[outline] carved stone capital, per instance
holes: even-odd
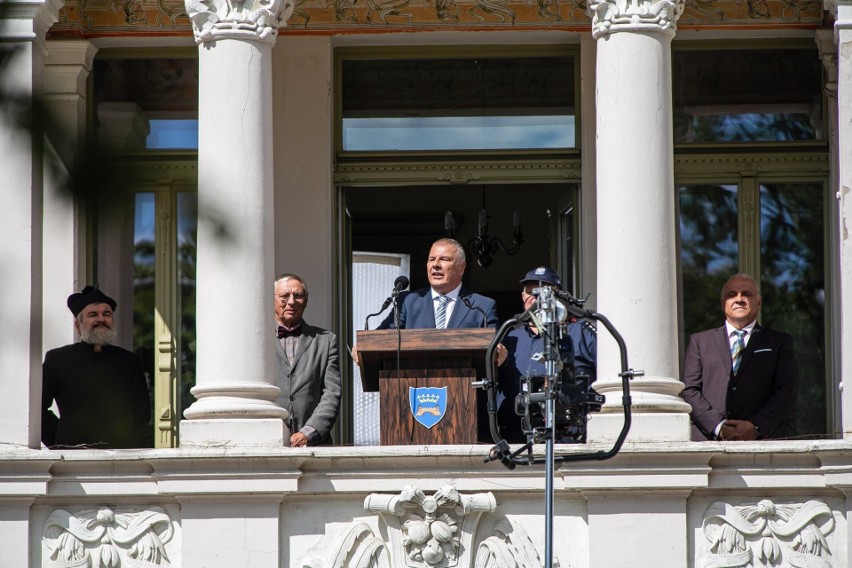
[[[673,34],[676,30],[676,24],[685,7],[685,0],[589,0],[587,9],[592,21],[593,38],[598,39],[612,33],[621,31],[640,32],[657,32],[661,31]]]
[[[240,39],[275,44],[278,28],[285,25],[295,6],[294,0],[185,0],[186,11],[192,23],[195,40],[197,44],[225,39]]]
[[[823,82],[826,93],[831,97],[837,99],[838,83],[837,48],[832,30],[817,30],[815,39],[819,49],[820,58],[825,72]]]

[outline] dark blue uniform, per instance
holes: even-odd
[[[509,332],[502,342],[508,353],[507,358],[499,368],[499,389],[505,398],[500,405],[498,412],[498,419],[503,437],[510,443],[522,443],[526,442],[521,425],[521,417],[515,413],[514,399],[520,393],[521,376],[544,376],[545,368],[542,362],[532,360],[530,356],[543,351],[544,342],[541,336],[532,332],[528,326],[522,326]],[[586,320],[575,320],[567,326],[567,337],[562,338],[560,348],[562,354],[573,351],[575,372],[579,374],[588,375],[592,383],[596,378],[596,329]]]

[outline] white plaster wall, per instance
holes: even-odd
[[[166,545],[168,562],[153,565],[200,568],[243,566],[267,568],[329,567],[328,558],[341,547],[341,535],[358,521],[365,522],[382,546],[395,546],[378,514],[363,509],[367,495],[396,496],[409,485],[429,496],[449,484],[463,496],[492,494],[496,509],[483,514],[471,542],[474,547],[496,534],[497,523],[507,520],[527,533],[532,551],[541,559],[544,553],[544,468],[540,465],[509,470],[496,463],[483,463],[484,446],[436,446],[432,447],[321,448],[315,450],[223,448],[108,451],[88,450],[64,451],[0,449],[0,567],[49,567],[43,546],[45,519],[59,508],[76,515],[109,507],[117,512],[165,511],[175,532]],[[665,566],[691,568],[717,561],[702,530],[709,506],[719,501],[750,515],[764,499],[798,512],[807,501],[817,501],[830,512],[812,523],[825,537],[826,546],[815,553],[827,562],[808,564],[839,568],[847,566],[850,506],[844,493],[852,484],[852,445],[845,440],[791,442],[630,444],[611,460],[559,464],[555,481],[554,554],[560,566],[574,568]],[[754,532],[746,538],[755,551],[765,535],[780,545],[781,557],[790,566],[790,549],[814,535],[804,533],[809,516],[804,513],[793,523],[771,511],[750,516],[749,524],[772,519],[772,536]],[[590,448],[559,445],[557,455],[585,452]],[[90,553],[100,548],[96,538],[86,546]],[[533,568],[544,563],[532,562],[508,567]],[[126,555],[132,542],[119,546]],[[314,557],[320,563],[301,563]]]
[[[333,208],[335,188],[332,183],[333,143],[332,79],[333,57],[331,41],[326,37],[298,37],[281,35],[273,49],[272,69],[273,89],[274,161],[274,267],[276,272],[294,272],[306,279],[311,298],[304,318],[312,324],[328,328],[334,328],[335,260],[335,216]],[[272,310],[272,282],[269,286],[270,314]]]
[[[589,309],[597,310],[597,205],[596,170],[597,165],[595,88],[596,82],[596,41],[590,33],[581,35],[580,69],[581,103],[582,120],[581,124],[582,176],[580,201],[581,211],[579,219],[583,248],[580,252],[581,272],[580,288],[577,296],[582,298],[589,294],[588,302],[584,305]]]

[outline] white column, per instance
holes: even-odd
[[[185,1],[199,48],[199,100],[197,310],[197,385],[191,390],[198,400],[185,411],[180,427],[180,445],[283,446],[285,410],[273,403],[280,390],[275,385],[273,318],[273,198],[271,52],[279,28],[293,10],[293,2],[253,0],[237,3],[215,0],[205,3]]]
[[[689,406],[677,396],[680,391],[676,295],[676,266],[671,75],[671,40],[685,0],[590,0],[593,36],[597,39],[597,201],[598,205],[597,256],[597,309],[610,319],[626,340],[630,367],[646,372],[644,377],[632,381],[633,421],[629,441],[689,440]],[[597,390],[608,397],[602,413],[591,418],[589,429],[590,440],[612,440],[619,432],[622,424],[620,362],[617,346],[605,333],[599,333]]]
[[[67,296],[85,285],[85,269],[79,245],[79,237],[85,235],[85,207],[63,188],[64,180],[45,175],[44,212],[43,282],[44,286],[43,352],[75,341],[72,319],[66,304]],[[53,138],[54,148],[65,167],[65,173],[73,169],[87,143],[87,128],[86,85],[97,49],[91,42],[84,40],[47,41],[47,54],[45,58],[44,103],[62,136]]]
[[[835,39],[837,46],[837,170],[836,177],[837,219],[841,232],[836,236],[839,240],[839,287],[840,303],[838,307],[839,347],[839,367],[836,372],[841,378],[841,405],[843,438],[852,440],[852,237],[849,233],[849,228],[852,224],[852,152],[852,58],[852,0],[826,0],[825,5],[835,15]]]
[[[3,98],[14,97],[18,103],[5,105],[0,115],[0,153],[3,157],[4,170],[0,179],[0,198],[3,204],[3,237],[0,241],[0,275],[5,293],[0,296],[0,310],[4,323],[0,328],[0,424],[0,443],[38,448],[40,443],[42,275],[42,202],[43,190],[42,173],[43,139],[38,128],[35,135],[15,124],[16,119],[26,116],[33,100],[41,95],[45,32],[57,19],[60,1],[27,1],[15,0],[4,4],[0,19],[0,45],[6,53],[12,53],[0,67],[0,90]]]

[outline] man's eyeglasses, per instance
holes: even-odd
[[[279,300],[283,303],[288,303],[291,298],[296,302],[302,302],[306,300],[308,294],[302,293],[295,293],[291,294],[287,293],[283,294],[277,296]]]

